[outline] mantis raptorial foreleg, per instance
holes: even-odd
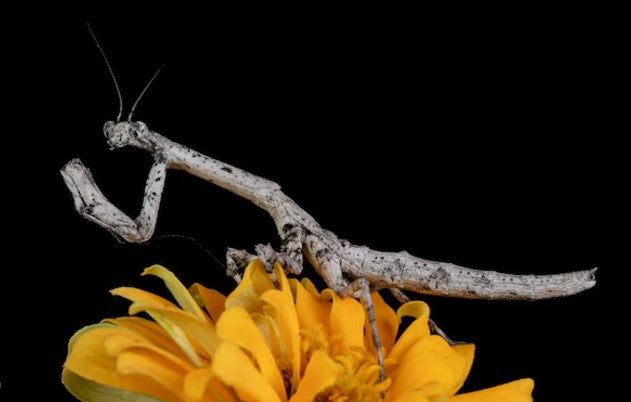
[[[74,159],[67,164],[61,172],[65,182],[71,192],[77,211],[86,219],[96,223],[105,228],[118,238],[125,241],[134,243],[147,241],[151,238],[155,230],[161,197],[164,187],[167,165],[164,158],[156,155],[155,161],[150,171],[147,179],[141,211],[137,218],[133,220],[112,204],[102,193],[96,184],[89,169],[85,167],[79,159]]]

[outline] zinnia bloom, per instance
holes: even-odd
[[[365,312],[361,304],[352,298],[341,298],[328,288],[319,293],[309,280],[287,279],[280,265],[274,267],[274,281],[265,271],[261,261],[255,260],[247,267],[242,281],[228,297],[195,283],[188,291],[169,270],[155,264],[142,273],[160,276],[178,304],[139,289],[124,287],[112,290],[112,294],[130,299],[129,316],[111,319],[81,329],[71,338],[62,378],[69,391],[79,399],[102,401],[118,400],[219,401],[337,401],[515,402],[532,401],[533,380],[524,379],[475,392],[456,395],[468,375],[473,360],[474,346],[470,344],[451,346],[441,337],[430,334],[428,326],[429,308],[425,303],[416,301],[403,304],[395,313],[376,292],[372,293],[384,357],[384,379],[380,379],[380,369]],[[403,316],[411,316],[415,320],[397,337],[400,321]],[[145,312],[154,321],[134,315]]]

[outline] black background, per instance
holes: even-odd
[[[16,352],[20,360],[0,365],[0,394],[20,390],[68,399],[59,379],[68,339],[79,327],[125,312],[127,304],[108,295],[110,288],[128,284],[161,291],[159,281],[138,277],[144,267],[159,262],[174,271],[186,285],[195,281],[227,291],[232,285],[215,262],[190,240],[162,239],[143,246],[118,244],[110,234],[78,216],[58,171],[68,159],[79,156],[92,171],[105,196],[134,218],[139,210],[151,156],[131,148],[108,153],[101,125],[116,116],[117,102],[109,76],[84,24],[90,20],[110,59],[128,108],[156,68],[164,62],[165,68],[138,107],[135,118],[173,140],[274,181],[327,228],[352,242],[472,267],[516,273],[553,273],[600,266],[597,287],[583,294],[563,299],[533,302],[472,301],[419,296],[431,306],[433,317],[451,337],[476,343],[476,359],[465,390],[473,390],[524,377],[535,378],[537,400],[548,401],[607,394],[612,388],[602,385],[614,372],[605,362],[619,355],[620,339],[609,316],[622,314],[622,299],[615,300],[611,284],[625,266],[617,259],[627,239],[622,236],[625,152],[615,120],[623,108],[616,101],[617,50],[611,43],[617,28],[588,10],[564,10],[557,14],[507,11],[500,19],[483,9],[475,18],[466,10],[421,13],[354,10],[349,13],[301,11],[285,17],[287,10],[241,10],[229,13],[185,11],[159,17],[85,12],[36,23],[25,18],[18,29],[4,34],[16,56],[7,58],[9,87],[15,88],[12,142],[6,145],[5,182],[10,191],[7,221],[20,220],[9,224],[11,258],[4,267],[5,353]],[[273,223],[263,211],[225,191],[175,170],[168,177],[155,237],[176,233],[193,237],[222,260],[226,246],[248,248],[262,242],[278,243]],[[23,150],[30,159],[11,163],[11,158]]]

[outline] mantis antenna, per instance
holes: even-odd
[[[101,55],[105,62],[110,74],[114,84],[118,98],[119,102],[119,111],[115,122],[119,122],[122,115],[123,108],[123,104],[121,92],[117,81],[112,68],[104,51],[92,29],[90,23],[85,23]]]
[[[134,112],[136,107],[141,99],[144,95],[164,66],[164,64],[162,64],[153,75],[140,94],[135,101],[131,108],[130,112],[128,116],[127,121],[131,121]]]

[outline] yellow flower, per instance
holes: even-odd
[[[319,292],[309,280],[286,279],[280,266],[274,266],[274,280],[267,274],[259,261],[254,261],[246,269],[243,280],[228,297],[195,283],[188,291],[171,272],[160,266],[152,266],[142,273],[160,276],[178,304],[136,288],[116,288],[111,293],[131,300],[130,316],[111,319],[81,329],[71,339],[61,379],[72,394],[83,400],[108,401],[120,400],[219,401],[337,401],[391,401],[512,402],[531,401],[532,380],[526,379],[471,393],[455,395],[468,375],[473,359],[474,345],[451,346],[441,338],[430,334],[428,326],[429,309],[424,302],[410,302],[393,311],[376,292],[372,294],[383,351],[385,378],[380,380],[380,370],[363,306],[353,299],[340,297],[329,289]],[[409,315],[415,319],[397,339],[400,319]],[[148,314],[153,320],[132,316],[141,312]]]

